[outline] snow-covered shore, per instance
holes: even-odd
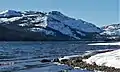
[[[120,42],[115,42],[111,43],[97,43],[87,44],[90,45],[120,45]]]
[[[120,68],[120,49],[119,49],[112,51],[98,54],[94,55],[87,59],[83,60],[84,61],[89,64],[95,64],[99,66],[104,66],[111,67]],[[88,44],[89,45],[120,45],[120,42],[117,42],[113,43],[102,43]]]
[[[118,71],[116,72],[120,71],[120,51],[119,47],[118,49],[108,49],[110,48],[106,49],[93,51],[85,51],[88,53],[85,53],[85,54],[81,56],[77,55],[70,56],[66,56],[62,58],[59,58],[59,60],[64,60],[63,63],[63,64],[67,64],[73,66],[73,67],[78,66],[76,67],[84,68],[90,70],[95,70],[106,71],[110,72],[109,71],[111,72],[116,71],[114,72]],[[117,45],[117,47],[120,43],[120,42],[115,42],[113,43],[101,43],[87,44],[90,45],[109,45],[113,46],[111,45]],[[68,62],[64,62],[65,60],[63,59],[68,59],[68,61],[66,60]]]
[[[99,54],[92,56],[89,58],[85,60],[84,61],[90,64],[95,64],[99,66],[106,66],[111,67],[120,68],[120,49],[113,51]]]

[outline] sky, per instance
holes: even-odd
[[[83,19],[84,20],[92,23],[98,26],[102,26],[111,24],[116,23],[120,23],[120,18],[119,20],[120,14],[120,0],[0,0],[0,11],[11,9],[14,10],[33,10],[37,11],[36,10],[48,12],[49,11],[55,10],[59,11],[68,16],[79,19]]]

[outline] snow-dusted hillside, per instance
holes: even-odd
[[[50,38],[52,40],[53,38],[53,40],[57,38],[59,38],[56,40],[76,40],[89,39],[93,39],[97,38],[95,36],[99,34],[101,31],[102,30],[91,23],[89,23],[85,21],[78,19],[71,18],[67,16],[66,16],[61,13],[57,11],[46,12],[32,11],[23,11],[19,12],[21,11],[9,10],[7,10],[0,13],[0,25],[3,29],[3,27],[8,29],[8,30],[7,32],[9,33],[5,33],[5,37],[8,34],[12,35],[11,32],[8,32],[9,31],[12,30],[12,31],[16,31],[16,33],[21,34],[17,36],[23,37],[25,36],[26,38],[30,36],[30,35],[34,35],[35,37],[33,38],[38,37],[35,39],[41,40],[42,38],[42,40]],[[27,35],[22,35],[22,34],[26,34]],[[1,37],[3,37],[2,35]],[[31,36],[30,38],[32,38]],[[18,33],[19,32],[21,33]],[[27,34],[28,33],[30,34]]]
[[[92,56],[89,58],[85,60],[82,60],[89,64],[95,65],[93,64],[95,64],[99,66],[106,66],[111,67],[120,68],[120,49],[114,51],[103,53],[102,53]]]
[[[105,26],[101,28],[103,31],[101,34],[101,35],[105,36],[109,39],[119,39],[120,37],[120,24],[110,24],[112,25]]]
[[[0,18],[5,17],[5,18],[8,17],[13,17],[18,16],[16,17],[21,16],[23,15],[20,13],[20,12],[12,10],[7,10],[0,13]]]

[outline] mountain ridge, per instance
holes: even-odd
[[[103,37],[104,36],[109,40],[120,40],[120,23],[116,24],[112,24],[104,26],[101,28],[103,31],[104,32],[100,33]]]
[[[21,33],[20,37],[22,35],[24,39],[24,35],[25,34],[21,35],[23,34],[21,32],[26,33],[30,33],[30,35],[34,35],[35,33],[35,36],[33,36],[34,39],[35,37],[38,38],[34,40],[47,40],[45,39],[50,40],[88,40],[86,39],[91,40],[97,38],[93,36],[95,36],[99,34],[102,30],[98,27],[91,23],[84,21],[80,19],[77,19],[71,18],[67,16],[62,14],[61,12],[57,11],[46,12],[34,11],[19,11],[11,10],[7,10],[5,11],[0,13],[0,26],[1,26],[10,30],[16,31]],[[29,38],[29,34],[28,34],[25,38]],[[30,36],[31,40],[32,40],[32,36],[31,38]],[[5,37],[7,35],[6,33]]]

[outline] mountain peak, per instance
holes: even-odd
[[[40,35],[41,34],[47,36],[49,35],[54,37],[60,37],[61,39],[61,35],[63,37],[67,37],[69,39],[77,39],[79,40],[83,38],[88,38],[92,36],[93,35],[98,34],[101,30],[97,27],[91,23],[89,23],[85,21],[81,20],[77,20],[68,16],[65,15],[58,11],[45,12],[37,11],[19,11],[11,10],[8,10],[4,11],[0,13],[0,17],[3,17],[1,18],[0,19],[0,25],[2,25],[6,28],[10,29],[11,30],[26,32],[35,33],[39,33],[36,35]]]
[[[56,15],[60,15],[63,14],[59,11],[52,11],[48,13],[51,14]]]
[[[13,16],[17,17],[15,16],[21,16],[22,15],[21,12],[13,10],[6,10],[1,12],[0,13],[0,17],[15,17]]]
[[[0,13],[1,14],[7,14],[18,13],[18,11],[12,10],[6,10],[1,12]]]

